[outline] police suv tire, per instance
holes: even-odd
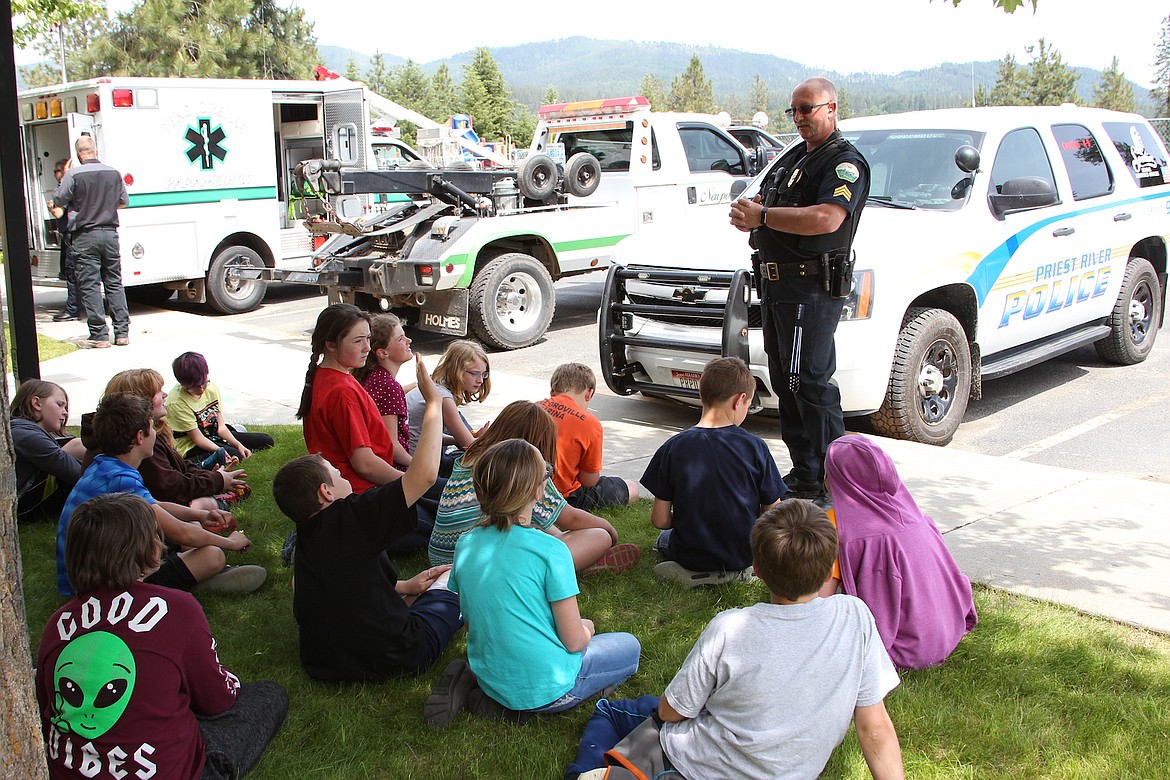
[[[160,307],[174,295],[175,291],[160,284],[149,284],[145,285],[128,286],[124,288],[125,297],[130,302],[156,307]]]
[[[965,414],[971,389],[971,353],[965,332],[956,318],[946,310],[930,308],[912,308],[906,314],[897,342],[886,397],[878,411],[871,415],[870,420],[875,432],[888,437],[941,446],[950,442]]]
[[[600,183],[601,168],[598,159],[593,155],[587,152],[578,152],[571,157],[566,165],[565,172],[565,182],[570,194],[579,197],[588,197],[596,191]]]
[[[1150,263],[1142,257],[1132,257],[1128,262],[1121,290],[1112,312],[1105,322],[1111,327],[1111,334],[1093,344],[1098,354],[1104,361],[1119,365],[1133,365],[1144,361],[1154,346],[1161,319],[1162,296],[1157,275]]]
[[[549,197],[555,189],[557,182],[557,167],[552,158],[544,154],[535,154],[524,159],[519,167],[517,175],[517,185],[522,195],[529,199],[542,201]]]
[[[249,267],[264,268],[264,263],[258,253],[247,247],[235,245],[224,248],[214,259],[208,272],[206,288],[208,305],[217,312],[225,314],[243,313],[255,309],[263,299],[266,291],[267,283],[261,280],[229,278],[229,272],[231,268]]]
[[[483,342],[494,348],[508,350],[529,346],[543,337],[552,319],[555,309],[555,292],[552,279],[547,269],[532,256],[520,253],[508,253],[495,258],[478,270],[469,291],[469,312],[471,329]]]

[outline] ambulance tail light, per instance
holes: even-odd
[[[112,102],[114,107],[134,107],[134,101],[133,90],[129,89],[114,89],[112,92]]]
[[[90,93],[86,95],[86,109],[88,113],[98,113],[100,110],[100,97],[98,93]]]
[[[869,319],[872,315],[872,311],[874,287],[874,272],[870,270],[854,271],[853,278],[853,288],[844,305],[841,316],[841,321]]]
[[[538,117],[542,120],[561,119],[590,116],[610,116],[634,112],[650,110],[651,106],[647,98],[640,96],[625,97],[600,100],[579,101],[541,106]]]

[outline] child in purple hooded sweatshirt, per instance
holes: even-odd
[[[840,572],[844,593],[858,597],[870,608],[888,654],[897,668],[919,669],[942,664],[978,620],[969,579],[962,574],[933,521],[921,511],[900,478],[890,457],[870,440],[858,435],[847,435],[831,443],[826,458],[826,479],[834,504],[839,543]]]

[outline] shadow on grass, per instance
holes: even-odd
[[[909,778],[1153,778],[1170,776],[1164,745],[1170,729],[1170,639],[982,587],[975,592],[982,622],[942,668],[907,674],[886,701],[902,742]],[[232,562],[255,562],[269,568],[269,580],[259,592],[245,596],[200,595],[223,661],[244,680],[275,679],[287,687],[292,702],[287,721],[251,778],[285,780],[289,778],[559,778],[573,755],[590,707],[520,726],[483,721],[462,713],[445,732],[433,730],[421,720],[422,703],[444,664],[465,654],[466,632],[460,632],[446,653],[424,676],[367,684],[327,685],[307,679],[298,663],[296,627],[292,615],[291,570],[280,564],[279,549],[291,525],[275,506],[269,487],[277,467],[305,451],[298,426],[267,427],[277,440],[276,449],[259,453],[245,464],[255,492],[236,512],[241,527],[255,542],[248,556],[229,556]],[[652,577],[654,530],[648,522],[650,502],[606,512],[625,540],[638,544],[646,556],[635,570],[622,575],[602,574],[581,580],[581,614],[594,619],[601,631],[631,631],[643,644],[641,668],[617,693],[625,698],[662,691],[711,617],[723,609],[749,605],[767,596],[760,584],[738,584],[702,591],[686,591]],[[52,521],[20,526],[28,618],[34,647],[49,616],[63,601],[56,595]],[[835,754],[822,777],[848,780],[870,777],[852,734]],[[427,566],[424,554],[396,560],[403,577]]]

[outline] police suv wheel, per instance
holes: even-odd
[[[913,308],[907,312],[897,343],[886,397],[881,407],[869,418],[876,432],[885,436],[941,446],[950,442],[965,414],[971,387],[971,354],[965,332],[955,317],[943,309]]]
[[[259,305],[265,295],[267,283],[258,279],[245,279],[232,274],[233,270],[251,267],[264,269],[264,263],[258,253],[248,247],[240,246],[229,246],[220,252],[214,259],[208,272],[206,288],[207,302],[215,311],[225,314],[241,313],[253,310]]]
[[[495,258],[478,270],[470,288],[470,324],[474,333],[487,344],[498,349],[516,349],[531,345],[542,337],[550,324],[555,308],[555,294],[552,279],[547,269],[532,256],[519,253],[508,253]]]
[[[1133,257],[1128,262],[1121,290],[1112,312],[1105,322],[1111,327],[1111,333],[1094,344],[1098,354],[1105,361],[1119,365],[1132,365],[1144,361],[1153,348],[1161,320],[1162,297],[1158,277],[1149,262],[1143,258]]]

